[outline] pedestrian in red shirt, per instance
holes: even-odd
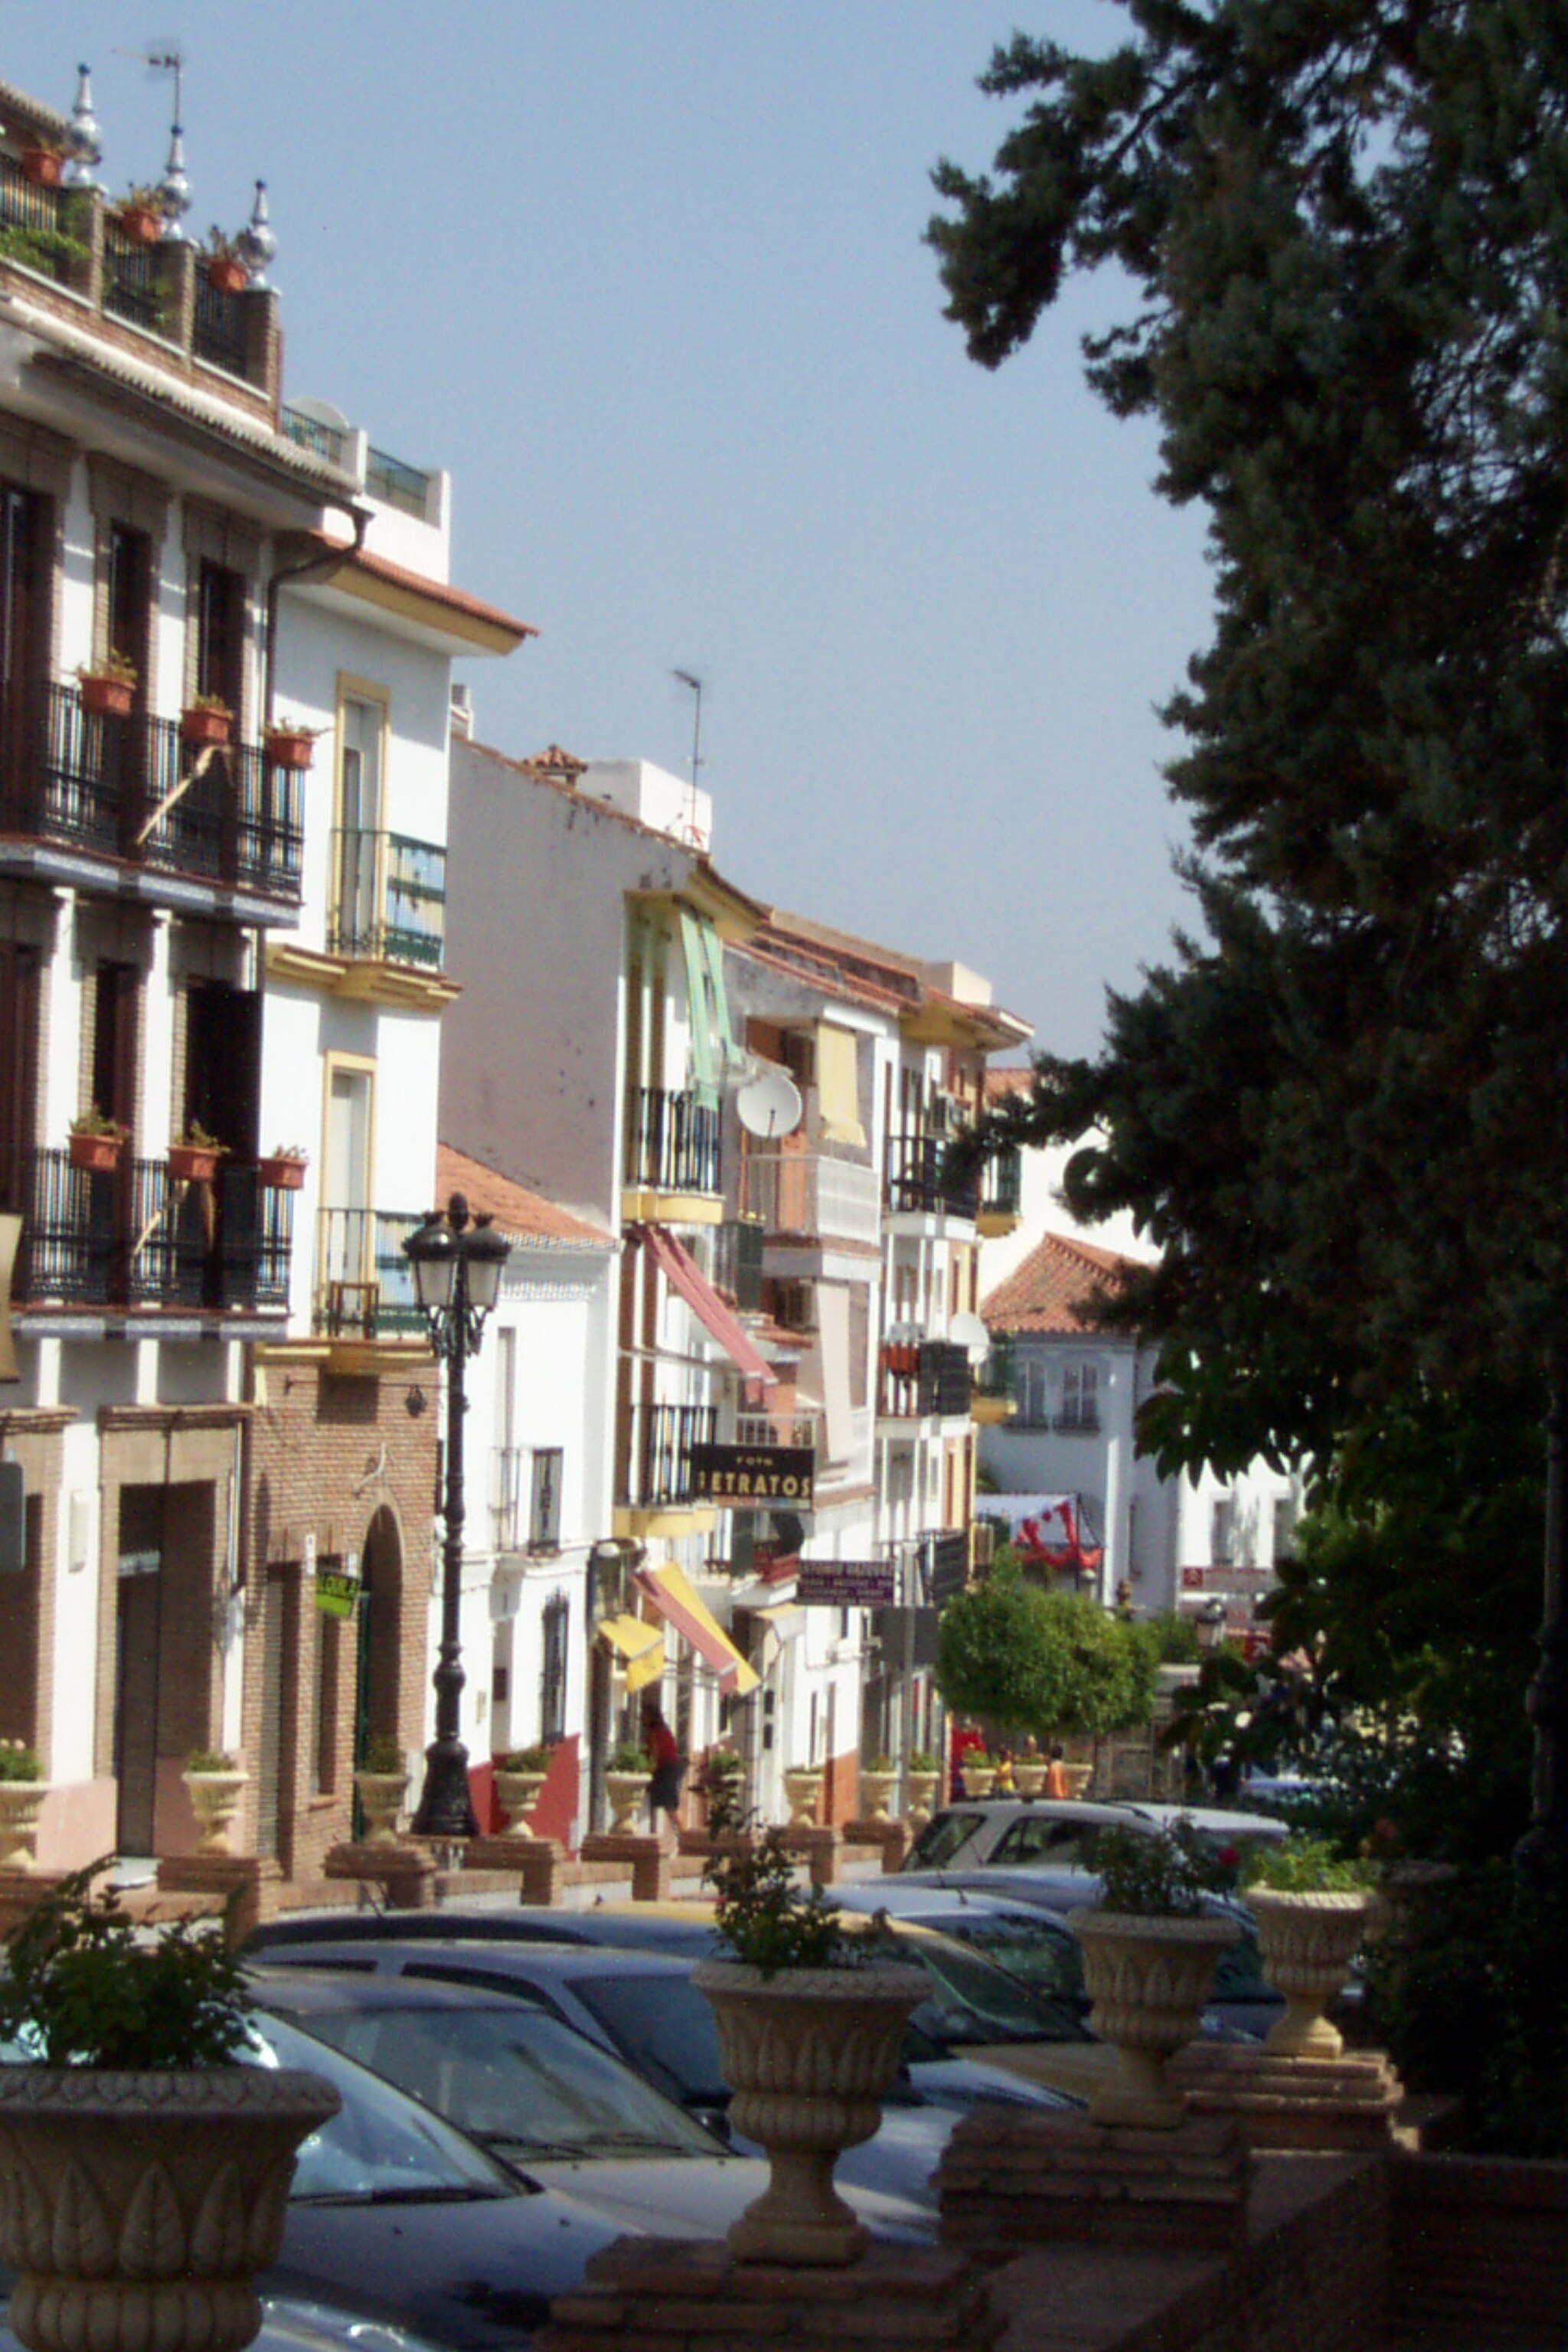
[[[642,1712],[644,1740],[652,1773],[647,1796],[650,1832],[660,1837],[668,1850],[674,1850],[678,1822],[677,1817],[686,1768],[675,1738],[657,1702],[651,1698],[644,1702]],[[661,1836],[659,1816],[661,1810],[668,1817],[668,1835]]]

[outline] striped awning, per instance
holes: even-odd
[[[627,1612],[598,1622],[597,1634],[623,1663],[626,1690],[632,1693],[661,1676],[665,1666],[664,1638],[659,1627]]]
[[[758,1675],[705,1606],[680,1569],[671,1564],[656,1569],[637,1570],[635,1580],[642,1594],[716,1673],[721,1692],[741,1696],[758,1686]]]

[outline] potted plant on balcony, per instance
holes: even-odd
[[[295,2149],[338,2110],[339,2096],[328,2083],[306,2072],[238,2063],[247,2042],[247,1991],[238,1964],[213,1926],[183,1921],[143,1943],[110,1891],[95,1901],[89,1891],[102,1861],[60,1882],[10,1936],[0,1992],[0,2030],[37,2053],[37,2062],[0,2066],[0,2259],[16,2271],[9,2314],[15,2333],[36,2352],[239,2352],[261,2325],[254,2279],[279,2249]]]
[[[309,727],[295,719],[282,719],[263,728],[263,746],[266,758],[273,766],[299,772],[308,771],[312,764],[314,742],[324,730]]]
[[[216,226],[211,227],[201,257],[209,283],[218,291],[229,294],[241,294],[248,285],[249,272],[241,252],[240,238],[227,235]]]
[[[1099,1903],[1069,1914],[1068,1925],[1081,1945],[1085,1984],[1092,2003],[1089,2024],[1116,2052],[1117,2072],[1089,2092],[1090,2116],[1100,2124],[1170,2129],[1183,2119],[1184,2099],[1165,2083],[1166,2061],[1197,2035],[1219,1953],[1242,1935],[1237,1919],[1206,1907],[1232,1874],[1190,1822],[1180,1818],[1168,1832],[1106,1831],[1094,1840],[1089,1859],[1101,1882]]]
[[[272,1152],[259,1157],[257,1165],[258,1182],[264,1188],[279,1191],[297,1191],[302,1189],[309,1154],[302,1146],[275,1147]]]
[[[605,1792],[611,1810],[610,1834],[628,1834],[637,1808],[644,1799],[652,1777],[645,1749],[632,1741],[616,1746],[607,1759],[605,1779]]]
[[[187,1126],[181,1139],[169,1146],[168,1169],[171,1180],[177,1182],[211,1182],[216,1176],[219,1160],[228,1149],[194,1119]]]
[[[1266,1980],[1285,1997],[1286,2011],[1264,2037],[1267,2049],[1288,2055],[1335,2059],[1342,2052],[1342,2036],[1323,2012],[1344,1984],[1363,1936],[1380,1872],[1375,1861],[1339,1858],[1328,1841],[1299,1834],[1248,1857],[1244,1897],[1254,1916]]]
[[[18,1739],[0,1741],[0,1870],[33,1871],[37,1868],[35,1847],[38,1820],[48,1788],[43,1778],[41,1759],[31,1747]]]
[[[199,695],[183,712],[180,724],[183,740],[193,748],[226,746],[230,739],[233,721],[233,710],[221,698],[213,694]]]
[[[699,1963],[691,1978],[715,2011],[722,2075],[733,2094],[728,2116],[735,2131],[762,2144],[770,2159],[769,2186],[727,2233],[731,2247],[741,2258],[795,2264],[847,2264],[863,2252],[868,2233],[834,2189],[833,2172],[838,2153],[870,2137],[880,2126],[880,2102],[897,2073],[908,2016],[928,1990],[923,1969],[867,1962],[861,1939],[845,1936],[836,1907],[796,1888],[782,1831],[772,1830],[754,1844],[712,1864],[706,1874],[717,1895],[716,1925],[729,1956]]]
[[[156,242],[163,231],[164,217],[162,194],[155,185],[133,185],[113,209],[110,216],[125,237],[132,243],[150,244]]]
[[[364,1844],[389,1847],[397,1843],[396,1828],[409,1778],[405,1754],[396,1735],[383,1732],[371,1735],[362,1764],[354,1769],[353,1777],[365,1821]]]
[[[68,1141],[68,1164],[78,1171],[93,1173],[112,1172],[118,1165],[129,1130],[98,1109],[95,1104],[71,1122]]]
[[[496,1759],[494,1781],[498,1801],[507,1817],[509,1828],[519,1832],[527,1826],[525,1818],[536,1802],[548,1774],[551,1750],[547,1743],[540,1743],[507,1753]]]
[[[59,185],[67,156],[66,149],[53,142],[38,140],[23,146],[20,156],[20,165],[24,178],[33,184],[52,187]]]
[[[122,717],[132,711],[139,674],[134,665],[112,648],[96,665],[79,667],[77,673],[80,703],[84,712],[91,715]]]
[[[218,1751],[195,1750],[188,1756],[182,1778],[201,1832],[198,1851],[205,1853],[230,1853],[230,1833],[248,1777],[231,1755]]]

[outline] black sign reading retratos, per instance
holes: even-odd
[[[692,1500],[742,1510],[762,1510],[775,1507],[808,1511],[813,1506],[815,1452],[812,1448],[706,1444],[690,1447]]]

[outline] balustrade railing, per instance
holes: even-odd
[[[112,1171],[90,1172],[72,1167],[67,1150],[40,1149],[25,1154],[23,1227],[12,1292],[18,1305],[280,1311],[288,1307],[293,1195],[260,1185],[254,1167],[223,1162],[211,1184],[174,1182],[164,1160],[124,1159]]]
[[[446,851],[442,846],[389,832],[339,828],[332,834],[331,864],[333,894],[329,912],[328,948],[335,952],[440,971],[444,961],[445,875]]]
[[[879,1241],[880,1210],[874,1171],[868,1165],[823,1154],[747,1152],[743,1165],[745,1206],[769,1234],[827,1240],[841,1239],[873,1244]]]
[[[978,1182],[973,1176],[959,1181],[943,1173],[948,1146],[945,1139],[920,1133],[891,1135],[888,1138],[885,1188],[887,1207],[890,1213],[945,1215],[973,1220],[978,1203]]]
[[[714,1442],[717,1433],[717,1407],[710,1405],[646,1404],[635,1402],[630,1416],[626,1457],[621,1467],[619,1501],[631,1507],[680,1507],[691,1499],[691,1447]]]
[[[245,319],[245,295],[214,285],[204,270],[199,269],[195,278],[193,331],[194,355],[238,377],[246,374],[247,346]]]
[[[721,1125],[717,1106],[702,1102],[695,1093],[637,1089],[630,1098],[626,1147],[626,1184],[669,1192],[716,1194],[722,1191]]]
[[[981,1212],[999,1215],[1018,1216],[1021,1207],[1022,1157],[1017,1146],[1006,1146],[983,1162],[979,1179],[978,1206]]]

